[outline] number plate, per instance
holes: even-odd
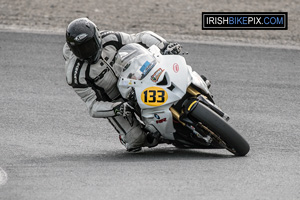
[[[142,102],[146,104],[146,105],[153,106],[158,106],[162,105],[167,101],[168,97],[168,96],[167,92],[163,89],[159,87],[151,87],[147,88],[142,92],[141,97]]]

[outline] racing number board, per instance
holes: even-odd
[[[158,106],[162,105],[167,101],[168,97],[168,96],[167,92],[163,89],[159,87],[151,87],[147,88],[142,92],[141,97],[142,102],[149,106]]]

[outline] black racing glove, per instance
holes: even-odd
[[[176,43],[169,43],[166,47],[163,54],[166,55],[176,55],[180,53],[182,48],[182,46],[180,44]]]

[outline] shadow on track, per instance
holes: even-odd
[[[191,160],[195,159],[199,160],[200,159],[204,160],[209,159],[224,159],[236,157],[233,155],[227,154],[221,154],[214,151],[212,151],[208,152],[207,150],[195,149],[189,149],[167,148],[155,148],[153,149],[146,149],[140,152],[134,153],[132,153],[124,151],[117,151],[110,155],[111,159],[120,160],[126,160],[147,161],[152,161],[167,160],[165,159],[172,160]]]
[[[169,160],[167,161],[176,160],[176,161],[183,160],[205,160],[228,159],[236,159],[234,158],[242,159],[241,157],[237,157],[226,152],[227,151],[219,148],[220,153],[213,150],[208,150],[210,151],[199,149],[188,149],[166,148],[156,148],[151,149],[147,149],[140,151],[142,152],[134,153],[127,152],[124,150],[109,150],[100,152],[85,154],[87,153],[77,154],[60,154],[52,156],[48,156],[36,158],[24,159],[21,162],[25,164],[32,163],[44,163],[71,162],[95,163],[98,162],[153,162],[162,161]]]

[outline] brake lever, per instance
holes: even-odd
[[[190,53],[186,52],[180,52],[179,55],[188,55]]]

